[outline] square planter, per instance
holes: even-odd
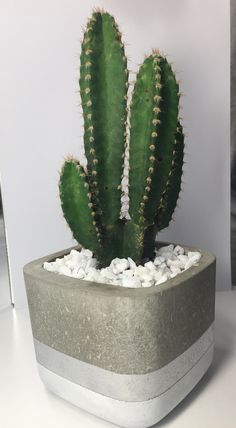
[[[87,411],[123,427],[142,428],[155,424],[173,409],[192,389],[202,377],[212,362],[213,354],[213,332],[215,297],[215,257],[207,251],[201,251],[202,256],[198,266],[194,266],[175,277],[156,287],[133,289],[85,281],[46,271],[42,266],[45,261],[50,261],[69,253],[70,249],[31,262],[24,267],[25,280],[35,348],[39,372],[42,380],[49,389],[65,399]]]

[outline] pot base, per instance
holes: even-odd
[[[163,393],[152,399],[136,402],[117,400],[98,393],[74,383],[54,373],[38,363],[38,368],[40,376],[46,387],[55,394],[86,411],[106,420],[125,428],[147,428],[157,423],[182,401],[200,380],[203,376],[211,364],[213,357],[213,343],[207,350],[194,366],[177,382]]]

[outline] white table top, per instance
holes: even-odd
[[[97,418],[73,406],[52,394],[45,389],[38,376],[28,313],[26,310],[19,310],[7,308],[0,311],[0,428],[115,428],[115,426]],[[215,343],[215,356],[213,364],[205,376],[201,381],[183,402],[156,426],[160,428],[236,428],[236,291],[217,292],[216,304]]]

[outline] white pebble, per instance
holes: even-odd
[[[90,258],[92,259],[88,259],[86,263],[85,270],[86,274],[88,272],[91,267],[96,268],[97,264],[97,260],[94,258]]]
[[[154,265],[157,266],[158,266],[164,262],[165,260],[165,258],[161,256],[156,256],[158,257],[155,257],[154,261]]]
[[[117,274],[122,272],[128,268],[129,268],[129,264],[128,260],[124,259],[116,258],[111,262],[110,266],[114,274]]]
[[[46,269],[48,271],[53,272],[57,270],[57,268],[53,262],[49,263],[51,262],[44,262],[43,266],[45,270]]]
[[[59,269],[59,273],[64,275],[71,276],[71,270],[66,266],[60,266]]]
[[[133,269],[127,269],[129,270],[125,270],[122,274],[122,277],[126,278],[130,278],[134,276],[135,272],[135,270]]]
[[[76,267],[78,268],[74,268],[72,271],[72,276],[79,279],[83,279],[85,277],[85,273],[84,269],[80,268]]]
[[[198,262],[199,261],[201,257],[201,253],[199,252],[188,252],[187,256],[189,256],[187,257],[194,261],[194,263]]]
[[[164,282],[168,279],[168,277],[165,273],[158,281],[156,281],[155,285],[158,285]]]
[[[176,275],[180,273],[181,273],[181,269],[179,267],[171,266],[170,267],[171,272],[176,274]]]
[[[145,268],[146,268],[152,271],[153,270],[155,270],[155,266],[153,262],[151,261],[149,261],[144,264]]]
[[[178,256],[177,256],[179,261],[181,262],[179,267],[182,269],[185,269],[186,264],[188,260],[188,256],[186,255],[180,255]]]
[[[82,251],[82,255],[88,258],[92,258],[93,254],[89,249],[83,249]]]
[[[129,265],[131,269],[135,269],[137,267],[136,264],[132,259],[133,258],[128,257],[128,259]]]
[[[172,266],[180,268],[181,267],[183,263],[182,264],[181,260],[175,259],[176,260],[167,259],[166,263],[168,267],[171,267]]]
[[[140,279],[136,278],[138,277],[134,277],[132,278],[123,278],[122,281],[122,286],[132,288],[139,288],[141,287],[141,283]]]
[[[163,272],[157,270],[156,271],[155,270],[153,274],[153,278],[155,282],[155,283],[160,280],[163,274]]]
[[[111,279],[111,280],[116,278],[116,275],[115,275],[110,267],[106,267],[108,268],[102,268],[100,272],[101,275],[105,278]]]
[[[184,248],[178,245],[174,248],[174,249],[173,251],[175,255],[183,255],[184,253]]]
[[[100,276],[99,272],[96,271],[98,270],[94,269],[96,268],[90,267],[88,271],[88,272],[84,278],[85,280],[92,281],[96,281],[97,277]]]
[[[174,246],[175,245],[171,244],[167,246],[164,246],[160,248],[156,251],[156,255],[160,256],[167,253],[173,253],[174,247]]]
[[[142,283],[142,287],[146,288],[149,287],[153,286],[154,285],[154,281],[143,281]]]
[[[80,252],[74,249],[71,250],[70,255],[72,256],[83,253],[85,250],[82,248]]]

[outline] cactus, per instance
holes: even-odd
[[[93,13],[85,31],[81,51],[80,86],[84,123],[84,144],[88,167],[83,168],[77,159],[67,158],[61,172],[59,185],[62,209],[66,220],[72,231],[74,238],[83,246],[92,250],[102,266],[107,265],[115,257],[130,257],[138,263],[145,257],[152,258],[156,234],[162,229],[168,226],[174,212],[181,187],[184,147],[184,136],[179,117],[179,86],[172,69],[166,58],[155,50],[145,59],[138,72],[130,105],[128,105],[128,79],[127,60],[119,29],[113,17],[107,13],[99,10]],[[121,183],[124,171],[124,159],[127,146],[129,151],[129,219],[120,217],[121,208],[122,190]]]

